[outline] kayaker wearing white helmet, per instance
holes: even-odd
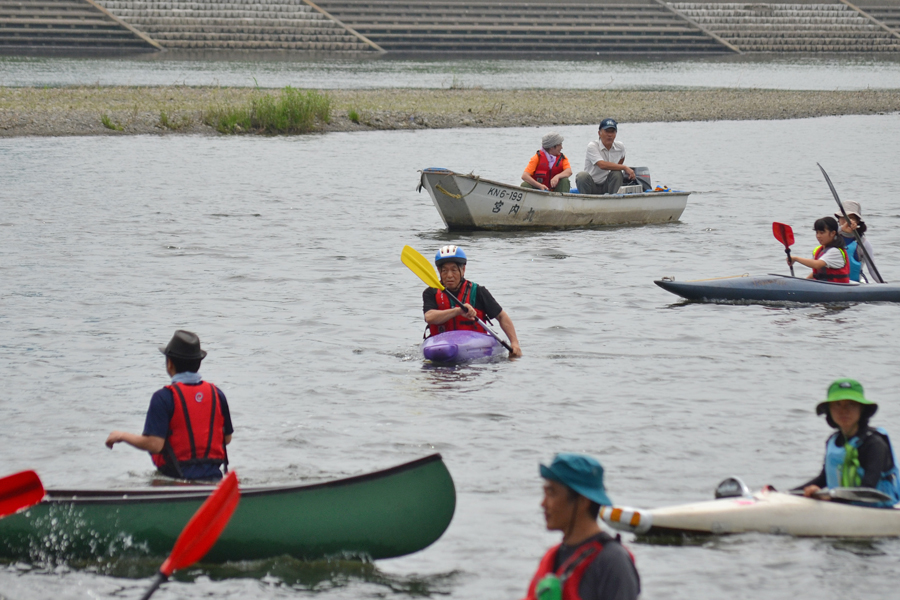
[[[496,319],[509,340],[512,350],[509,356],[522,356],[513,321],[497,302],[486,288],[465,279],[467,258],[461,247],[449,245],[441,248],[436,252],[435,263],[439,271],[441,283],[464,304],[460,306],[451,300],[448,295],[434,288],[426,288],[423,293],[423,307],[424,317],[429,326],[430,335],[436,335],[445,331],[460,330],[484,331],[474,318]]]
[[[842,204],[851,221],[844,218],[842,214],[835,213],[835,217],[838,221],[840,228],[840,233],[844,240],[850,262],[850,280],[855,281],[860,281],[863,263],[862,254],[858,247],[858,243],[854,234],[854,230],[859,234],[870,259],[874,260],[874,252],[871,244],[865,234],[868,228],[861,216],[861,205],[855,201],[847,201]]]
[[[900,501],[900,473],[889,437],[885,429],[869,427],[868,421],[878,409],[878,404],[865,398],[862,385],[854,379],[845,378],[834,381],[829,388],[826,400],[818,404],[816,411],[819,415],[825,414],[828,425],[839,430],[827,440],[824,464],[821,474],[801,487],[805,496],[810,497],[822,488],[855,487],[865,487],[878,489],[891,497],[892,501],[869,506],[891,507]]]
[[[640,579],[631,554],[621,543],[619,536],[613,537],[602,530],[597,521],[600,506],[611,506],[603,484],[603,466],[591,456],[568,453],[558,453],[549,466],[540,465],[540,474],[544,481],[544,496],[542,504],[547,529],[563,532],[562,543],[549,550],[542,559],[529,587],[524,600],[635,600],[640,593]]]

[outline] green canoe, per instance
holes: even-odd
[[[240,503],[229,524],[203,561],[213,562],[251,560],[287,555],[301,559],[330,557],[379,559],[400,556],[421,550],[437,540],[448,527],[455,509],[455,486],[439,453],[386,470],[320,484],[242,489]],[[212,489],[193,486],[183,488],[131,490],[48,490],[45,500],[27,510],[0,520],[0,557],[36,562],[119,558],[125,556],[167,556],[182,529]]]

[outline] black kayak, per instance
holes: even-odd
[[[884,284],[835,283],[773,274],[755,277],[739,276],[705,280],[677,282],[668,278],[654,281],[655,284],[669,292],[690,300],[710,302],[721,301],[781,301],[807,303],[850,302],[900,302],[900,285]]]

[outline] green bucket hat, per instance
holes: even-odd
[[[864,405],[863,416],[870,417],[877,411],[878,407],[876,403],[865,398],[863,387],[858,381],[850,378],[842,378],[834,381],[829,387],[826,399],[818,404],[816,410],[817,415],[829,414],[828,407],[828,403],[844,400],[851,400]]]

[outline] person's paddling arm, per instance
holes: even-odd
[[[424,315],[425,321],[431,325],[441,325],[458,316],[466,316],[471,319],[475,318],[477,314],[471,305],[465,303],[464,307],[457,306],[446,310],[434,309],[427,311]]]
[[[623,156],[621,160],[617,163],[601,160],[599,160],[594,164],[601,169],[611,171],[624,171],[630,180],[635,178],[634,171],[629,167],[624,164],[625,157]]]
[[[109,435],[106,441],[106,446],[111,449],[117,443],[124,442],[136,448],[155,454],[162,452],[166,439],[155,436],[145,435],[140,435],[122,431],[113,431]],[[224,444],[229,444],[233,435],[226,435],[224,438]]]
[[[495,317],[501,328],[507,336],[510,342],[512,349],[511,356],[522,356],[522,352],[518,341],[516,332],[512,320],[507,313],[503,310]]]
[[[124,442],[136,448],[155,454],[162,452],[165,443],[165,439],[157,436],[140,435],[122,431],[112,431],[109,435],[105,443],[108,448],[112,449],[116,443]]]

